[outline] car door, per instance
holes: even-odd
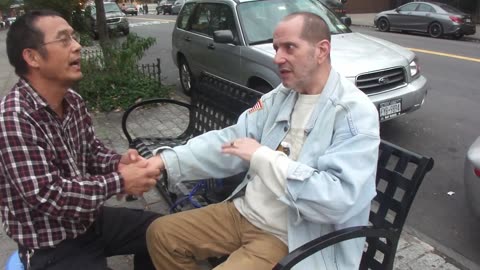
[[[390,25],[391,27],[396,29],[411,30],[412,28],[412,17],[415,16],[411,13],[417,9],[418,3],[410,3],[402,6],[397,9],[395,14],[391,15],[390,18]]]
[[[427,32],[428,28],[428,27],[433,20],[434,20],[435,10],[431,5],[424,3],[420,3],[417,8],[415,12],[414,11],[415,15],[414,21],[412,26],[416,31]]]
[[[195,10],[196,4],[195,2],[188,2],[184,7],[178,17],[175,28],[172,34],[172,56],[175,63],[179,66],[177,59],[180,55],[184,56],[191,70],[193,71],[193,67],[191,66],[192,60],[191,45],[191,41],[193,34],[190,29],[190,22],[192,17]]]
[[[195,70],[194,73],[198,73],[204,70],[219,76],[234,81],[234,77],[238,75],[240,63],[240,51],[238,47],[233,44],[222,44],[213,42],[213,32],[217,30],[223,30],[227,29],[227,19],[233,19],[233,15],[231,7],[222,3],[200,3],[196,9],[190,25],[191,30],[190,51],[192,58],[191,68]]]

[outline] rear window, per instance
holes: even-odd
[[[451,13],[462,14],[463,12],[455,8],[448,5],[442,4],[444,5],[440,5],[441,8],[448,13]]]

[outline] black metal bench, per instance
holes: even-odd
[[[348,228],[336,231],[313,240],[293,251],[285,257],[275,266],[274,270],[285,270],[290,269],[296,264],[305,258],[331,245],[347,240],[362,237],[367,237],[367,247],[363,253],[360,269],[385,270],[393,269],[395,256],[402,229],[413,201],[425,175],[433,168],[434,162],[432,158],[422,156],[382,140],[380,146],[376,180],[377,194],[372,203],[369,220],[369,226],[361,226]]]
[[[185,144],[189,139],[206,132],[212,130],[222,129],[235,123],[242,112],[249,108],[258,101],[262,94],[257,91],[232,82],[227,81],[214,75],[203,73],[196,84],[196,88],[192,93],[190,104],[181,101],[169,99],[153,99],[140,102],[128,108],[123,115],[122,120],[122,129],[129,143],[129,147],[138,150],[143,157],[147,158],[152,156],[152,151],[158,147],[167,146],[171,147]],[[173,137],[143,136],[132,138],[128,128],[128,118],[134,111],[144,109],[150,106],[157,106],[163,104],[173,104],[189,109],[189,120],[187,128],[180,135]],[[235,184],[241,180],[240,175],[233,180],[223,181],[220,189],[216,179],[208,179],[200,191],[193,198],[192,203],[197,206],[202,206],[209,203],[221,200],[223,196],[233,189]],[[171,206],[173,211],[179,211],[189,207],[189,205],[175,205],[177,201],[181,199],[178,194],[172,193],[167,190],[166,179],[158,182],[157,187],[163,196]],[[198,185],[192,182],[187,182],[179,187],[183,196],[188,196],[191,189]]]
[[[280,270],[289,269],[303,259],[326,247],[345,240],[361,237],[367,237],[367,245],[362,258],[360,269],[393,269],[395,254],[402,229],[416,194],[424,177],[433,168],[433,159],[412,152],[390,143],[382,140],[380,146],[376,180],[377,194],[372,203],[372,208],[370,213],[369,226],[362,226],[343,229],[313,240],[293,251],[277,264],[273,270]],[[131,147],[137,149],[145,157],[151,156],[151,149],[164,145],[173,146],[183,144],[189,139],[212,129],[220,129],[234,123],[242,112],[254,104],[262,94],[256,91],[209,74],[202,74],[192,94],[191,105],[176,101],[159,99],[143,102],[135,105],[125,112],[122,122],[122,127]],[[190,108],[190,120],[187,130],[181,135],[175,138],[139,137],[132,139],[128,133],[126,127],[127,118],[130,112],[138,107],[157,102],[170,102]],[[174,203],[163,183],[160,188],[169,203]]]

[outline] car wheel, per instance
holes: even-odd
[[[194,79],[190,69],[187,62],[185,58],[181,58],[179,62],[179,75],[182,88],[183,92],[187,95],[190,96],[192,91]]]
[[[435,22],[431,24],[428,29],[428,33],[431,37],[435,38],[439,38],[443,33],[443,29],[441,25],[439,23]]]
[[[387,18],[380,18],[378,21],[377,25],[379,30],[383,32],[388,32],[390,29],[390,24]]]
[[[129,34],[129,28],[127,28],[122,31],[125,36]]]

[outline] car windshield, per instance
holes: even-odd
[[[113,13],[117,12],[120,13],[121,11],[117,4],[115,3],[104,3],[105,14],[106,13]],[[91,12],[93,16],[94,15],[96,14],[96,10],[95,6],[92,6]]]
[[[238,5],[237,9],[240,21],[243,26],[245,36],[249,45],[265,43],[271,43],[274,29],[283,17],[294,12],[298,12],[303,11],[312,12],[322,17],[326,22],[332,34],[348,33],[352,31],[345,25],[330,11],[317,0],[266,0],[260,1],[245,2]]]

